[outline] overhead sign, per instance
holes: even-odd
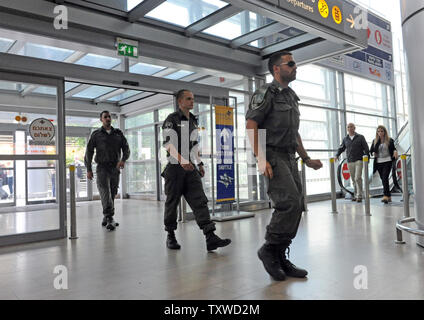
[[[234,113],[232,108],[224,106],[215,106],[216,137],[217,155],[217,203],[230,203],[235,201],[234,158],[234,138],[233,134],[234,130]]]
[[[393,51],[391,28],[390,23],[385,21],[371,13],[368,13],[368,26],[367,30],[368,44],[367,48],[350,54],[334,56],[334,57],[320,61],[319,64],[337,69],[338,70],[359,75],[375,81],[382,82],[394,86]]]
[[[41,144],[50,145],[53,138],[54,138],[55,134],[55,128],[51,121],[47,119],[43,118],[40,118],[33,120],[29,127],[29,133],[31,137],[36,143],[40,145]]]
[[[117,51],[118,55],[135,58],[138,58],[139,49],[138,48],[139,44],[138,41],[130,40],[129,39],[117,38]]]
[[[279,0],[279,7],[290,12],[309,19],[315,22],[337,31],[341,32],[357,39],[361,42],[366,43],[366,11],[359,6],[345,0]]]

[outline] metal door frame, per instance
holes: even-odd
[[[65,162],[66,158],[65,141],[65,106],[64,81],[64,77],[53,77],[43,74],[30,74],[16,71],[12,69],[0,70],[0,79],[6,81],[19,82],[42,85],[57,87],[57,103],[56,107],[57,123],[56,146],[56,154],[52,155],[29,155],[25,154],[19,155],[0,155],[0,160],[56,160],[58,164],[56,169],[57,175],[57,201],[59,209],[59,228],[54,230],[50,230],[0,236],[0,246],[7,245],[15,245],[24,243],[33,242],[63,238],[67,236],[66,209],[66,173]]]
[[[13,202],[4,203],[0,203],[0,208],[5,207],[17,206],[16,205],[16,160],[13,160]],[[6,135],[10,134],[13,138],[13,143],[15,144],[16,139],[15,132],[11,131],[2,131],[4,130],[0,131],[0,135],[6,134],[4,135]],[[5,168],[2,170],[11,170],[11,168]],[[9,160],[4,160],[7,161]]]

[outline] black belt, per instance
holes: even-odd
[[[267,145],[267,149],[269,149],[275,152],[282,153],[291,154],[295,154],[296,151],[295,148],[291,147],[279,147],[271,146]]]

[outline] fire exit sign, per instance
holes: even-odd
[[[130,40],[129,39],[117,38],[117,49],[118,55],[123,56],[135,58],[138,58],[138,41]]]

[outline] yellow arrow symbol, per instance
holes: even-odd
[[[350,29],[351,28],[353,28],[355,24],[355,22],[351,14],[349,16],[351,17],[346,19],[346,20],[351,23]]]

